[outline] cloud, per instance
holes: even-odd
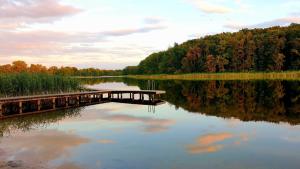
[[[27,28],[30,24],[39,23],[47,23],[55,21],[67,16],[73,15],[81,12],[82,10],[69,5],[62,4],[59,0],[0,0],[0,30],[15,30],[19,28]]]
[[[246,27],[242,25],[242,24],[234,22],[229,22],[231,23],[227,23],[224,25],[222,26],[225,28],[236,30],[239,30],[244,28]]]
[[[199,140],[197,142],[201,144],[207,145],[216,143],[217,142],[223,141],[225,140],[233,137],[233,135],[229,133],[220,133],[216,134],[210,134],[204,135],[197,139]]]
[[[223,133],[212,133],[203,135],[197,138],[196,142],[194,144],[190,144],[186,146],[186,149],[188,153],[192,154],[211,153],[217,152],[221,150],[227,146],[233,145],[236,146],[240,145],[243,142],[247,142],[249,139],[249,135],[244,133],[243,133],[238,136],[234,136],[234,135],[230,133],[225,132]],[[228,141],[226,140],[232,140],[233,142],[225,144],[224,141]]]
[[[98,55],[98,57],[105,54],[109,56],[116,55],[120,56],[120,54],[123,56],[129,55],[132,56],[140,56],[145,55],[145,51],[146,53],[150,49],[141,51],[141,48],[133,47],[129,49],[120,49],[120,47],[110,47],[110,48],[94,45],[97,43],[109,42],[111,38],[116,37],[129,36],[129,35],[146,33],[157,30],[164,29],[165,27],[161,25],[146,25],[141,27],[136,28],[113,30],[109,31],[95,32],[75,32],[71,33],[65,32],[60,32],[40,30],[26,31],[0,31],[0,57],[16,56],[33,57],[31,56],[37,57],[41,56],[45,57],[53,55],[59,56],[64,55]],[[82,46],[78,44],[89,44],[91,47]]]
[[[26,163],[34,164],[38,161],[47,164],[47,162],[66,156],[70,156],[70,150],[81,145],[89,142],[89,139],[70,133],[65,132],[56,130],[49,130],[45,131],[37,131],[29,133],[26,133],[26,135],[21,135],[23,134],[17,136],[12,139],[8,137],[9,138],[3,138],[1,144],[0,148],[2,148],[6,153],[6,158],[12,157],[16,160],[26,161]]]
[[[0,18],[4,19],[8,18],[12,19],[13,18],[57,18],[75,14],[81,11],[80,9],[67,5],[65,5],[59,2],[59,0],[0,0]]]
[[[128,115],[114,114],[107,114],[103,116],[100,118],[111,121],[126,122],[139,122],[143,124],[144,126],[144,131],[147,132],[159,132],[167,130],[169,127],[171,125],[175,123],[175,121],[167,119],[156,119],[149,117],[140,117]]]
[[[159,24],[164,21],[162,18],[158,17],[146,17],[144,20],[145,23],[148,24]]]
[[[220,2],[213,1],[213,4],[212,1],[204,0],[186,0],[189,2],[197,8],[203,12],[208,13],[222,14],[231,12],[232,10],[231,8],[221,5],[219,5]]]
[[[221,150],[221,148],[222,150],[224,146],[222,145],[190,145],[189,147],[188,145],[188,149],[187,147],[189,153],[192,154],[210,153],[213,153]]]
[[[278,25],[282,26],[286,26],[290,24],[291,23],[300,23],[300,17],[284,17],[286,18],[281,18],[265,22],[264,22],[254,25],[251,26],[252,28],[257,27],[266,28],[264,27],[278,26]]]
[[[270,21],[262,22],[257,24],[251,25],[244,25],[239,23],[235,23],[233,22],[225,24],[224,27],[227,28],[235,30],[239,30],[245,28],[253,29],[254,28],[265,28],[275,26],[286,26],[292,23],[300,23],[300,17],[294,16],[289,16],[291,17],[287,17],[275,19]]]
[[[300,16],[300,12],[293,12],[289,14],[291,15],[289,16]]]
[[[95,109],[89,110],[89,114],[86,115],[82,120],[82,118],[79,120],[83,121],[81,120],[88,122],[95,119],[104,120],[109,122],[120,123],[126,123],[135,124],[133,123],[141,124],[141,127],[144,132],[147,132],[152,133],[165,131],[169,129],[172,125],[176,123],[176,121],[172,119],[161,119],[153,117],[143,116],[137,116],[124,114],[108,113],[116,111],[113,109],[119,109],[123,107],[124,106],[128,106],[128,105],[118,104],[116,106],[110,107],[112,106],[108,104],[107,106],[110,106],[106,109],[103,109],[101,112],[103,113],[99,113],[99,110]],[[139,106],[134,105],[130,105],[131,106],[132,106],[131,110],[135,108],[139,109]],[[122,107],[117,107],[120,106]]]
[[[166,27],[162,25],[148,25],[143,27],[137,28],[127,29],[123,29],[110,31],[106,31],[99,33],[105,36],[125,36],[133,34],[142,33],[147,33],[152,31],[157,30],[165,29]]]
[[[218,133],[216,134],[207,134],[199,137],[196,142],[195,144],[188,145],[187,147],[187,151],[192,154],[207,153],[217,152],[217,151],[221,150],[224,146],[220,144],[214,144],[229,139],[233,137],[233,135],[229,133]]]
[[[104,144],[113,144],[116,142],[114,140],[106,139],[105,139],[98,140],[99,143]]]

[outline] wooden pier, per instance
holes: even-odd
[[[16,97],[0,98],[0,119],[14,116],[45,112],[57,110],[70,108],[97,104],[111,102],[125,103],[132,104],[153,105],[157,105],[163,102],[160,98],[160,95],[164,94],[164,91],[137,90],[137,91],[116,90],[114,91],[92,91],[88,92],[66,93],[60,94],[40,95],[32,96]]]

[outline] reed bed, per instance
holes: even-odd
[[[63,76],[53,75],[38,73],[18,73],[14,74],[0,74],[0,97],[23,96],[29,95],[44,94],[49,94],[66,92],[70,92],[79,91],[81,87],[79,80],[69,77]]]

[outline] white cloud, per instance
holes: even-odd
[[[186,0],[195,6],[197,8],[203,12],[208,13],[215,13],[219,14],[228,13],[232,11],[232,9],[226,6],[221,5],[217,2],[212,3],[211,1],[205,0]]]
[[[164,21],[162,18],[158,17],[146,17],[144,20],[145,23],[148,24],[159,24]]]
[[[275,26],[286,26],[292,23],[300,23],[300,17],[292,16],[291,17],[287,17],[275,19],[270,21],[262,22],[257,24],[249,25],[244,25],[240,23],[233,22],[225,24],[224,27],[227,28],[235,30],[237,30],[245,28],[253,29],[254,28],[265,28]]]

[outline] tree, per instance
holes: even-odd
[[[252,30],[246,29],[233,33],[224,33],[206,36],[202,38],[188,41],[181,44],[177,44],[168,50],[152,54],[140,63],[138,67],[140,73],[163,73],[186,72],[198,72],[215,71],[234,71],[238,72],[245,71],[268,71],[291,70],[300,70],[300,24],[292,24],[287,27],[274,27],[262,29],[254,29]],[[216,68],[208,69],[207,64],[213,65],[211,56],[207,59],[209,55],[214,55]]]
[[[214,56],[213,55],[209,55],[208,57],[207,55],[206,62],[206,67],[208,72],[216,72],[216,60]]]
[[[4,65],[0,66],[0,73],[11,73],[12,71],[12,66],[9,64]]]
[[[31,64],[31,66],[29,68],[29,72],[34,73],[46,73],[47,72],[47,68],[44,66],[40,64]]]
[[[27,64],[23,61],[14,61],[12,64],[12,71],[18,73],[22,72],[26,72],[27,70]]]
[[[253,38],[253,34],[250,32],[248,32],[246,36],[245,49],[245,53],[246,53],[244,66],[245,70],[253,70],[255,54],[256,46]]]
[[[58,67],[54,66],[52,66],[48,69],[48,73],[54,75],[55,73],[56,75],[58,71]]]
[[[223,72],[225,71],[225,65],[227,65],[229,63],[227,59],[221,56],[217,56],[215,60],[215,65],[216,63],[217,69],[218,71]]]
[[[285,55],[281,53],[277,53],[279,54],[274,54],[273,56],[273,60],[274,64],[271,69],[277,71],[279,71],[283,69],[284,64],[283,64],[285,59]]]
[[[197,47],[193,47],[189,49],[186,55],[187,56],[182,59],[182,68],[184,72],[196,72],[198,69],[198,62],[201,55],[201,50],[200,48],[196,46]]]

